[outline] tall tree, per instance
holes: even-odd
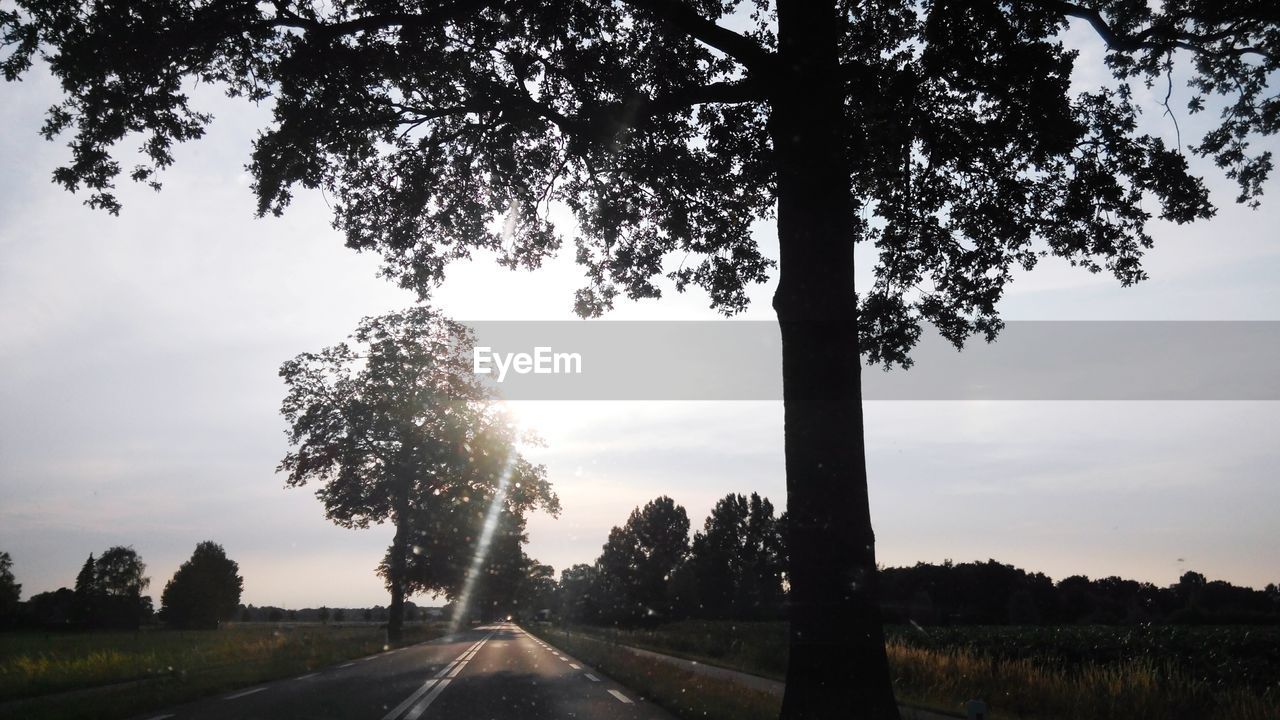
[[[74,600],[71,614],[71,622],[80,626],[87,627],[94,624],[100,594],[96,576],[96,562],[92,552],[88,557],[77,575],[74,588]]]
[[[317,494],[331,520],[345,527],[362,527],[389,521],[396,527],[393,541],[381,570],[391,594],[387,632],[392,640],[400,639],[407,591],[438,588],[435,577],[409,576],[415,548],[429,547],[428,559],[437,559],[437,544],[467,544],[466,558],[473,556],[476,518],[503,486],[503,501],[520,512],[540,505],[554,512],[559,510],[541,467],[528,464],[516,451],[517,436],[510,420],[497,410],[493,394],[473,373],[471,332],[423,306],[362,321],[349,342],[299,356],[283,365],[280,372],[288,389],[281,411],[291,426],[287,434],[293,448],[279,466],[291,487],[321,482]]]
[[[612,613],[617,620],[635,621],[650,617],[667,617],[671,611],[667,589],[668,579],[688,553],[689,523],[685,509],[668,496],[662,496],[634,509],[623,526],[613,528],[598,560],[599,580],[612,605]]]
[[[746,287],[771,269],[749,232],[755,218],[776,218],[779,246],[774,306],[782,328],[792,649],[782,713],[788,717],[896,717],[876,600],[876,561],[867,490],[861,397],[861,359],[904,364],[926,321],[959,346],[974,333],[992,338],[1002,327],[996,305],[1014,274],[1052,253],[1128,284],[1141,280],[1151,217],[1182,223],[1213,214],[1204,184],[1189,170],[1188,153],[1210,159],[1240,185],[1239,201],[1255,203],[1271,170],[1270,154],[1250,152],[1250,141],[1280,129],[1280,103],[1267,84],[1280,65],[1280,38],[1273,0],[1085,1],[1059,0],[725,0],[446,0],[442,2],[146,0],[121,5],[71,0],[17,0],[1,16],[5,77],[20,77],[41,54],[66,93],[41,131],[50,139],[70,131],[71,160],[53,178],[70,190],[87,189],[89,205],[119,211],[113,183],[120,173],[154,185],[177,143],[198,138],[211,118],[191,105],[187,81],[213,82],[253,102],[273,98],[274,119],[256,142],[251,164],[260,214],[283,212],[296,188],[326,188],[348,246],[382,252],[389,275],[425,294],[444,276],[448,262],[487,248],[509,266],[537,265],[563,243],[547,209],[559,202],[576,214],[576,254],[588,277],[574,304],[584,316],[607,311],[617,296],[658,297],[663,274],[678,288],[703,287],[715,307],[732,314],[747,304]],[[1187,150],[1140,131],[1134,84],[1169,83],[1176,72],[1189,75],[1188,110],[1222,109],[1220,121]],[[1060,39],[1073,18],[1092,28],[1105,46],[1107,80],[1072,90],[1075,55]],[[871,285],[854,290],[854,247],[861,242],[877,255]],[[143,162],[126,170],[114,151],[140,133]]]
[[[8,552],[0,551],[0,628],[15,621],[21,595],[21,584],[17,582],[12,570],[13,566],[12,559]]]
[[[151,598],[141,594],[150,585],[150,579],[145,575],[146,566],[139,555],[131,546],[113,546],[102,553],[94,563],[94,587],[97,595],[95,605],[95,622],[111,627],[136,628],[151,614]]]
[[[222,546],[210,540],[197,544],[190,559],[184,562],[166,585],[161,597],[161,619],[175,627],[188,628],[216,629],[220,622],[234,617],[243,589],[243,579],[239,574],[239,564],[228,558]]]

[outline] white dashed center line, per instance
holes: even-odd
[[[230,695],[223,698],[226,700],[233,700],[266,690],[268,687],[258,687]]]
[[[585,673],[586,678],[593,682],[600,682],[599,678],[590,673]]]
[[[618,700],[625,704],[632,704],[632,701],[623,694],[616,690],[611,689],[607,691]]]
[[[582,667],[576,664],[571,662],[570,661],[569,665],[572,669],[576,670],[580,670],[581,668]]]

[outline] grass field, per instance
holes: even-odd
[[[986,700],[997,718],[1073,718],[1177,720],[1280,720],[1280,628],[1216,627],[1090,627],[1050,628],[966,627],[929,629],[891,628],[887,645],[895,687],[900,700],[953,711],[975,696]],[[707,662],[781,680],[786,669],[786,625],[779,623],[682,622],[648,630],[624,631],[594,628],[572,628],[576,633]]]
[[[31,718],[66,718],[70,720],[113,720],[178,702],[268,680],[303,673],[348,659],[378,652],[385,648],[385,630],[375,625],[261,624],[239,624],[216,631],[160,631],[81,633],[0,633],[0,717]],[[443,635],[443,626],[409,624],[405,629],[405,645]]]

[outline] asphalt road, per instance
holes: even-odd
[[[635,692],[616,683],[511,624],[498,624],[461,632],[453,636],[364,658],[295,678],[275,681],[142,716],[142,720],[418,720],[422,719],[471,720],[674,720],[670,714],[638,698]]]

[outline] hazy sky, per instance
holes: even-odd
[[[243,164],[266,111],[223,99],[207,87],[196,92],[197,104],[218,117],[204,141],[179,149],[162,194],[127,186],[121,218],[91,211],[48,181],[65,150],[36,136],[44,109],[56,99],[56,84],[37,75],[0,89],[0,449],[0,549],[11,553],[25,596],[71,584],[84,557],[115,544],[132,544],[148,562],[154,596],[199,540],[219,541],[242,566],[246,603],[294,606],[386,604],[386,595],[373,571],[391,537],[389,527],[350,532],[329,524],[309,489],[285,489],[274,468],[286,450],[276,369],[283,360],[343,339],[361,317],[404,307],[415,298],[376,277],[377,259],[344,249],[320,194],[302,193],[283,219],[256,220]],[[880,557],[887,564],[995,558],[1054,576],[1118,574],[1167,585],[1188,568],[1245,585],[1280,581],[1275,440],[1280,408],[1276,403],[875,402],[867,404],[869,463]],[[714,500],[726,493],[756,491],[784,503],[780,403],[513,403],[515,411],[549,441],[536,457],[545,463],[565,507],[560,518],[534,517],[529,553],[559,568],[594,559],[609,530],[636,505],[663,493],[677,498],[698,528]],[[1220,216],[1190,228],[1154,225],[1158,246],[1146,260],[1151,282],[1121,290],[1112,279],[1049,262],[1017,282],[1003,306],[1008,319],[1280,319],[1280,189],[1273,180],[1261,212],[1232,205],[1233,189],[1210,171]],[[567,258],[537,273],[508,274],[485,259],[454,267],[435,303],[458,320],[567,319],[578,273]],[[609,319],[713,319],[703,295],[672,296],[659,301],[621,306]],[[748,317],[769,318],[769,284],[759,287]],[[1078,80],[1089,81],[1097,52],[1085,52]],[[1173,139],[1171,127],[1152,109],[1153,128]],[[761,245],[777,247],[768,226],[762,226]],[[1184,139],[1197,125],[1182,117]]]

